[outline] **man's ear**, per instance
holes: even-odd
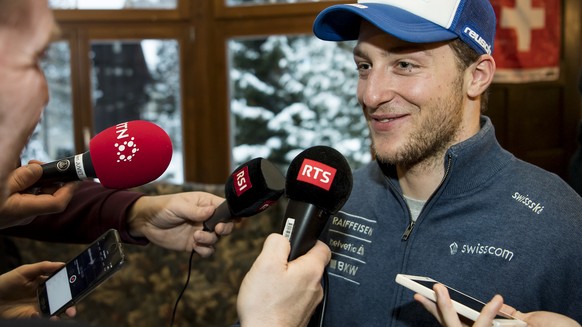
[[[495,62],[492,56],[488,55],[482,55],[477,61],[470,66],[469,70],[470,76],[468,88],[467,93],[469,97],[476,97],[485,92],[490,85],[492,83],[496,68]]]

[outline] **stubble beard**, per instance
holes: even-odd
[[[462,82],[460,78],[455,81],[450,95],[439,99],[439,100],[434,106],[422,108],[421,110],[430,111],[428,118],[420,120],[418,125],[410,134],[409,140],[392,154],[390,153],[382,153],[377,145],[379,141],[374,136],[371,130],[372,140],[372,148],[377,159],[381,162],[391,165],[395,165],[407,170],[423,167],[431,167],[442,162],[444,158],[444,154],[449,147],[454,144],[456,137],[461,130],[462,126],[462,113],[463,109],[462,86]]]

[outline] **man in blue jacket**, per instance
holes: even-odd
[[[357,97],[368,123],[376,161],[355,172],[352,195],[340,213],[331,219],[324,239],[333,251],[329,267],[329,291],[324,320],[325,326],[438,326],[437,320],[413,299],[413,293],[394,282],[397,273],[428,276],[486,302],[496,294],[503,294],[506,303],[524,312],[544,310],[564,314],[582,322],[582,273],[575,262],[582,262],[582,199],[559,177],[518,159],[499,146],[490,120],[483,113],[487,106],[487,91],[492,82],[496,66],[492,56],[495,27],[495,14],[489,0],[376,0],[329,7],[320,13],[314,22],[314,34],[321,39],[332,41],[355,40],[354,59],[359,74]]]
[[[39,64],[43,52],[57,35],[58,27],[46,0],[0,0],[0,232],[63,242],[90,242],[101,232],[110,228],[119,229],[123,242],[142,244],[149,242],[174,250],[195,251],[204,258],[212,254],[219,235],[227,235],[232,231],[233,222],[219,223],[213,233],[202,231],[202,222],[212,215],[215,209],[224,199],[205,192],[190,192],[150,197],[128,191],[108,190],[92,182],[83,182],[80,186],[70,182],[50,194],[29,194],[20,192],[37,182],[43,172],[38,164],[24,166],[15,170],[16,163],[48,100],[47,82]],[[287,262],[290,250],[289,242],[281,235],[271,235],[265,242],[264,249],[245,278],[238,297],[238,308],[243,326],[295,326],[306,320],[324,294],[319,281],[323,270],[329,259],[329,248],[320,242],[305,255],[291,262]],[[50,272],[62,267],[62,263],[44,261],[20,266],[0,276],[0,326],[71,326],[70,321],[57,325],[45,320],[10,320],[17,318],[37,317],[36,288]],[[28,225],[7,230],[1,228],[26,224]],[[68,310],[67,314],[74,315],[74,310]]]

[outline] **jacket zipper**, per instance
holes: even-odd
[[[407,241],[414,228],[416,222],[412,220],[412,214],[410,213],[410,209],[408,209],[409,215],[409,223],[401,239],[403,241]],[[443,178],[437,188],[437,190],[441,187],[449,173],[452,161],[452,158],[450,154],[448,156],[447,167],[444,174]],[[436,191],[429,197],[429,198],[426,203],[428,204],[432,199]],[[424,207],[419,216],[420,218],[420,216],[424,210]]]
[[[412,219],[413,218],[410,218],[410,222],[405,231],[402,237],[402,241],[407,241],[414,227],[415,223]]]

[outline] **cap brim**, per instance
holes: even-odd
[[[458,35],[432,22],[396,7],[384,4],[372,3],[364,3],[366,4],[350,5],[349,4],[335,5],[324,9],[316,18],[313,25],[313,32],[319,39],[330,41],[345,41],[358,39],[360,24],[363,18],[383,31],[392,35],[402,40],[415,43],[429,43],[455,39]]]

